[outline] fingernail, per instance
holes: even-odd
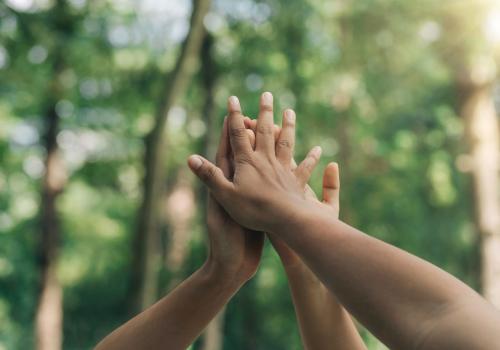
[[[273,95],[269,92],[264,92],[262,95],[262,100],[264,104],[268,105],[272,105],[273,103]]]
[[[188,162],[189,166],[194,170],[196,170],[200,168],[202,166],[203,162],[200,157],[196,156],[191,156],[190,158],[189,156]]]
[[[285,111],[285,115],[288,121],[288,122],[293,123],[294,123],[296,118],[295,114],[293,110],[288,109],[288,110]]]
[[[233,96],[229,97],[229,103],[231,107],[235,109],[239,109],[240,103],[239,104],[239,100],[236,96]]]
[[[322,152],[322,148],[319,146],[315,146],[312,150],[311,152],[319,156],[319,154],[320,156]]]

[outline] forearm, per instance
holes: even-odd
[[[455,278],[434,266],[401,250],[366,235],[318,210],[314,212],[304,210],[290,225],[277,227],[273,233],[281,238],[300,255],[317,276],[339,299],[348,310],[380,339],[392,348],[401,349],[412,349],[424,341],[427,348],[432,348],[433,344],[438,342],[454,349],[469,349],[485,344],[488,340],[474,335],[475,328],[481,327],[489,329],[492,341],[498,336],[498,317],[476,293]],[[463,325],[455,320],[467,319],[468,329],[464,332]],[[432,329],[442,329],[446,332],[439,334]],[[446,316],[452,313],[456,316],[451,319]]]
[[[339,303],[333,294],[325,287],[305,264],[301,262],[292,266],[285,267],[303,343],[306,350],[310,350],[332,348],[340,350],[344,349],[349,350],[357,350],[366,349],[364,344],[350,316],[346,311]]]
[[[99,343],[96,349],[100,350],[123,349],[186,349],[199,335],[210,321],[222,308],[240,287],[243,282],[219,274],[210,263],[206,263],[203,267],[198,270],[164,298],[116,330]]]

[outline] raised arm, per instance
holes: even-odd
[[[282,262],[287,275],[297,317],[299,323],[302,340],[305,350],[320,350],[330,348],[340,350],[361,350],[366,348],[350,316],[337,299],[324,285],[294,251],[278,236],[270,235],[271,242],[280,256]],[[339,205],[339,190],[340,186],[338,168],[337,163],[330,163],[325,170],[323,180],[323,202],[330,207],[332,217],[338,217]],[[307,193],[314,198],[314,194],[310,188]]]
[[[204,265],[192,275],[161,300],[117,329],[98,344],[96,349],[100,350],[121,349],[119,350],[155,349],[184,350],[190,345],[235,293],[256,271],[261,255],[263,243],[263,234],[244,229],[230,218],[219,204],[209,197],[207,219],[209,238],[209,255]],[[217,164],[223,176],[230,177],[231,169],[229,158],[229,145],[226,120],[225,120],[217,156]]]
[[[333,217],[323,203],[312,201],[306,198],[297,179],[307,167],[307,158],[294,172],[282,166],[275,156],[275,144],[270,130],[273,123],[272,98],[268,92],[261,97],[261,112],[258,120],[255,151],[251,149],[248,140],[241,131],[243,122],[238,101],[232,97],[229,125],[235,161],[235,175],[232,182],[219,175],[213,164],[196,156],[201,162],[200,166],[192,169],[209,187],[216,198],[236,221],[255,230],[270,232],[279,237],[294,250],[351,313],[389,347],[396,349],[497,349],[500,342],[500,313],[466,285],[437,267],[386,243],[366,235]]]
[[[366,348],[350,316],[333,295],[294,251],[278,236],[269,233],[270,241],[279,255],[286,273],[298,322],[304,349],[309,350],[321,350],[329,348],[340,350],[361,350]],[[296,116],[294,110],[288,109],[283,112],[282,127],[275,132],[276,144],[276,156],[282,165],[295,169],[296,165],[293,158],[295,141],[295,128]],[[330,163],[325,169],[323,177],[323,202],[330,210],[332,217],[338,218],[340,206],[339,198],[340,188],[339,166],[335,163]],[[256,121],[245,117],[245,126],[256,132]],[[306,184],[312,172],[307,171],[300,174],[306,178],[300,179],[301,184]],[[315,200],[316,196],[311,188],[307,185],[306,194],[310,199]],[[320,149],[316,148],[314,161],[319,160]],[[312,166],[307,169],[312,170]]]

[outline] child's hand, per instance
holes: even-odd
[[[188,161],[191,168],[209,188],[216,199],[236,221],[247,227],[260,231],[272,232],[275,227],[287,224],[293,225],[294,216],[305,206],[310,206],[311,201],[306,200],[304,189],[308,178],[319,160],[321,150],[318,146],[311,150],[305,160],[294,170],[292,163],[292,146],[295,118],[294,112],[287,111],[284,116],[281,133],[276,143],[274,137],[273,107],[272,94],[264,93],[261,98],[260,109],[256,130],[256,145],[254,150],[248,138],[238,99],[234,97],[230,97],[229,108],[228,127],[232,151],[234,155],[234,176],[231,182],[226,178],[222,170],[199,156],[191,156]]]
[[[216,270],[218,274],[222,274],[226,277],[235,279],[241,283],[251,278],[256,271],[259,263],[263,245],[264,237],[262,233],[254,232],[244,228],[231,219],[222,206],[219,205],[210,193],[208,203],[207,214],[207,218],[210,246],[210,252],[209,261]],[[227,118],[224,123],[216,158],[216,163],[223,173],[226,178],[231,178],[232,174],[232,166],[230,158],[230,150],[227,123]],[[247,135],[250,143],[255,144],[255,137],[253,131],[248,130]]]

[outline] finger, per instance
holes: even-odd
[[[228,126],[230,143],[232,151],[234,155],[235,160],[248,158],[252,152],[252,148],[249,141],[244,123],[244,119],[241,113],[241,109],[239,101],[236,96],[231,96],[228,101],[228,109],[229,113],[228,120]]]
[[[188,158],[188,164],[193,173],[203,182],[216,197],[220,197],[222,194],[222,192],[232,189],[233,185],[224,175],[221,169],[210,162],[204,158],[198,155],[193,155]]]
[[[247,129],[251,129],[252,121],[252,119],[250,117],[246,116],[244,118],[244,124]]]
[[[338,164],[333,162],[328,164],[324,171],[323,180],[323,201],[338,211],[340,206],[339,202],[340,188],[340,181]]]
[[[281,131],[281,128],[277,125],[275,123],[273,132],[274,134],[274,139],[275,143],[277,142]]]
[[[321,147],[317,146],[310,151],[306,157],[298,166],[295,170],[295,174],[298,180],[301,185],[305,186],[309,180],[313,171],[317,165],[319,161],[322,152]]]
[[[251,119],[249,117],[245,117],[244,122],[245,126],[248,130],[252,130],[254,132],[254,136],[255,136],[257,123],[257,120]],[[277,142],[281,129],[278,125],[275,124],[274,127],[274,132],[275,142]],[[254,147],[255,149],[255,144]]]
[[[259,115],[257,120],[256,133],[256,150],[264,153],[270,156],[275,156],[274,124],[273,117],[273,95],[269,92],[264,92],[260,99],[260,108]]]
[[[251,119],[249,123],[249,128],[253,130],[255,134],[257,125],[257,120],[255,119]]]
[[[282,128],[277,141],[276,146],[276,155],[279,161],[285,166],[290,169],[292,168],[292,163],[293,153],[295,141],[295,114],[293,110],[288,109],[283,112]]]
[[[250,129],[246,129],[246,130],[250,144],[253,150],[254,148],[255,150],[255,132]]]
[[[230,175],[231,166],[230,168],[229,152],[230,150],[229,146],[229,142],[227,122],[227,117],[225,117],[224,120],[219,143],[216,155],[216,164],[223,172],[225,177],[229,179]]]

